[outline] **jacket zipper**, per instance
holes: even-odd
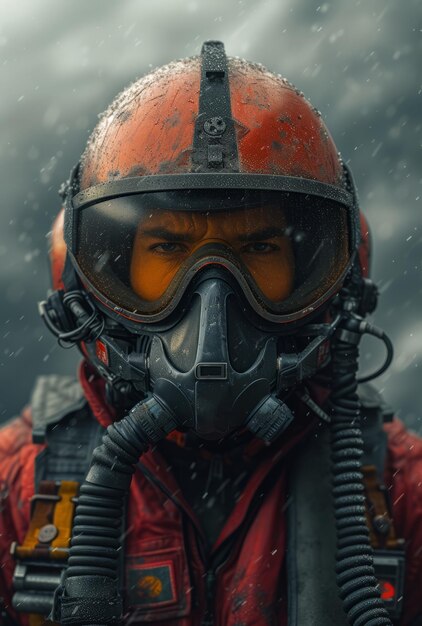
[[[223,560],[212,567],[210,566],[206,567],[206,552],[204,544],[200,537],[196,534],[197,543],[206,572],[205,579],[205,609],[204,616],[201,621],[201,626],[214,626],[214,608],[216,585],[217,578],[216,573],[227,561],[226,550],[223,554]],[[187,515],[181,503],[159,479],[155,476],[139,461],[137,466],[149,481],[158,487],[179,509],[183,515]]]
[[[212,569],[208,569],[205,580],[206,596],[206,608],[204,616],[201,622],[201,626],[214,626],[214,608],[213,604],[215,599],[216,581],[216,572]]]
[[[230,549],[233,545],[233,541],[229,541],[225,544],[225,549],[217,554],[211,562],[207,569],[205,580],[206,600],[205,614],[201,622],[201,626],[214,626],[215,622],[215,611],[216,589],[217,577],[218,573],[228,562],[230,554]]]
[[[266,491],[265,487],[268,483],[275,469],[276,465],[265,478],[259,489],[252,500],[242,528],[238,528],[236,532],[225,540],[219,549],[217,554],[207,568],[206,552],[204,542],[200,535],[196,534],[197,543],[203,562],[206,571],[205,580],[205,612],[201,622],[201,626],[214,626],[215,622],[215,613],[214,608],[217,577],[218,571],[228,562],[231,550],[230,549],[241,535],[247,534],[250,522],[255,512],[262,495],[262,493]],[[178,499],[173,496],[168,488],[140,462],[136,465],[150,482],[156,485],[181,511],[184,516],[189,517]],[[217,562],[216,556],[220,557]]]

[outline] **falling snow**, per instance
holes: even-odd
[[[388,331],[395,343],[396,357],[393,367],[379,382],[387,398],[410,425],[419,429],[420,409],[416,396],[422,351],[421,296],[420,144],[421,140],[419,63],[422,42],[416,25],[420,7],[416,0],[403,4],[382,0],[366,3],[361,0],[317,3],[304,0],[275,0],[201,3],[197,1],[165,0],[160,3],[144,3],[140,14],[139,2],[105,3],[95,0],[83,4],[83,21],[73,2],[66,5],[47,0],[42,11],[30,0],[17,3],[7,0],[1,6],[0,33],[2,84],[1,112],[4,123],[0,143],[2,207],[0,219],[0,278],[2,285],[0,367],[0,419],[17,411],[27,398],[36,375],[48,372],[66,373],[75,370],[76,352],[62,352],[47,335],[37,315],[36,302],[44,297],[49,284],[45,236],[60,205],[56,190],[80,155],[99,114],[121,88],[150,69],[174,59],[197,54],[204,38],[221,38],[229,54],[259,62],[296,84],[321,112],[345,160],[351,165],[359,190],[361,204],[371,224],[374,246],[372,274],[380,286],[381,299],[375,323]],[[383,349],[368,339],[361,360],[365,371],[383,359]],[[9,393],[18,377],[20,381],[19,395]]]

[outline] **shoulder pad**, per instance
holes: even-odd
[[[379,391],[371,384],[366,383],[358,386],[358,395],[361,406],[361,423],[363,442],[364,440],[362,463],[363,466],[367,466],[375,465],[379,481],[383,484],[384,472],[387,449],[387,436],[383,428],[383,423],[385,420],[385,413],[388,409]]]
[[[378,390],[377,390],[375,386],[368,383],[363,383],[358,386],[358,394],[361,405],[364,408],[373,409],[378,408],[382,402],[382,397]]]
[[[33,443],[44,443],[46,432],[48,426],[57,423],[71,413],[80,409],[87,403],[79,384],[72,376],[47,375],[38,377],[31,397],[31,408],[33,424]]]
[[[367,383],[363,383],[358,386],[358,395],[361,406],[363,410],[375,410],[380,412],[384,422],[392,421],[394,413],[391,407],[386,403],[381,394],[374,385]]]

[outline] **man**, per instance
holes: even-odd
[[[95,128],[83,156],[63,192],[65,207],[54,225],[51,254],[54,291],[40,308],[46,323],[62,344],[77,344],[84,356],[78,383],[53,377],[39,379],[30,406],[20,418],[5,426],[0,440],[2,481],[1,578],[4,623],[118,624],[275,624],[422,624],[422,497],[422,443],[392,418],[376,391],[366,384],[357,395],[358,343],[366,332],[383,340],[392,359],[389,339],[363,319],[376,307],[376,290],[368,277],[369,247],[367,226],[359,211],[353,181],[318,113],[291,84],[258,65],[226,57],[221,42],[205,42],[200,56],[169,64],[134,83],[117,98]]]

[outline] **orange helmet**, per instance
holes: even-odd
[[[306,318],[338,291],[353,261],[359,240],[359,215],[352,181],[318,112],[288,81],[258,65],[236,58],[226,58],[221,42],[205,42],[201,55],[168,64],[130,85],[113,103],[100,120],[67,187],[64,234],[69,257],[85,289],[94,296],[101,309],[113,317],[136,323],[161,322],[177,307],[194,276],[206,266],[217,264],[227,269],[258,316],[278,324]],[[189,229],[191,241],[180,243],[180,229]],[[55,277],[61,274],[56,261]],[[237,233],[236,240],[225,232]]]

